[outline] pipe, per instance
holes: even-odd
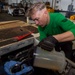
[[[69,59],[65,57],[65,60],[69,62],[73,67],[75,67],[75,63]]]

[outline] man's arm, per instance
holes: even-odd
[[[67,32],[60,34],[52,36],[55,37],[58,41],[59,42],[71,41],[75,39],[75,38],[72,32],[71,31],[67,31]]]
[[[44,49],[48,51],[52,51],[56,44],[58,44],[58,42],[63,42],[70,41],[74,40],[74,35],[71,31],[67,31],[67,32],[61,34],[53,35],[55,36],[50,36],[42,40],[39,44],[42,49]]]

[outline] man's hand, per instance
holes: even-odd
[[[50,36],[46,38],[39,42],[41,43],[37,44],[43,49],[48,51],[52,51],[55,46],[56,43],[58,43],[58,40],[52,36]]]

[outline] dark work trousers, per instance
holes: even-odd
[[[71,56],[72,58],[72,45],[73,45],[72,41],[70,41],[66,42],[59,43],[55,46],[55,50],[58,51],[64,51],[65,55],[68,59],[72,60]]]

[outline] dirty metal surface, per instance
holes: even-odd
[[[15,36],[20,36],[21,35],[27,34],[30,30],[31,32],[34,31],[33,33],[38,33],[38,29],[33,24],[32,25],[28,25],[28,24],[22,21],[19,20],[19,21],[11,21],[11,22],[0,22],[0,47],[8,44],[10,44],[17,41],[12,40],[13,37],[15,37]],[[32,35],[30,35],[28,36],[27,39],[28,37],[32,37]],[[33,25],[33,26],[32,25]]]
[[[24,35],[28,33],[29,33],[29,29],[28,31],[25,27],[14,27],[16,28],[11,28],[0,30],[0,46],[6,45],[17,41],[12,40],[11,38],[18,36]],[[28,38],[32,36],[32,35],[27,36],[29,37],[25,37]],[[7,39],[8,39],[8,40],[7,41]]]
[[[26,26],[27,24],[25,22],[21,21],[7,21],[5,22],[0,22],[0,30],[10,28],[21,26]]]
[[[28,29],[30,31],[34,31],[34,33],[38,33],[38,29],[36,27],[32,26],[25,26],[24,28]]]

